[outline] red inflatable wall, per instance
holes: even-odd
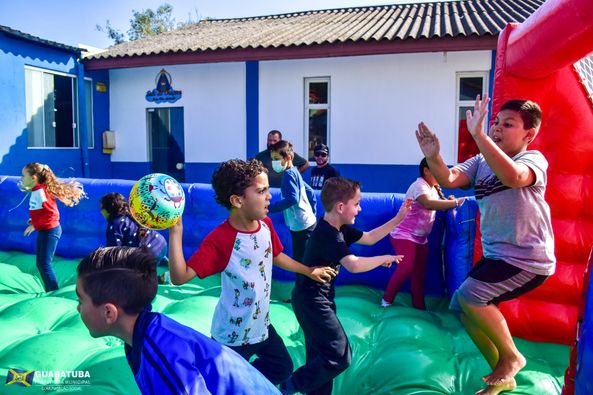
[[[550,0],[521,25],[509,25],[500,35],[497,52],[492,111],[495,115],[503,103],[510,99],[530,99],[540,104],[544,115],[540,133],[530,147],[541,151],[549,161],[547,194],[546,198],[551,208],[557,261],[557,272],[538,289],[516,300],[501,304],[501,309],[514,336],[537,341],[571,344],[575,341],[576,325],[587,258],[593,244],[593,150],[593,103],[572,64],[593,51],[593,10],[589,0]]]

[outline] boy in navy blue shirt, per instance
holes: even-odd
[[[333,387],[333,380],[351,364],[351,350],[347,336],[336,314],[334,279],[324,284],[317,284],[298,274],[292,294],[292,306],[297,319],[304,333],[306,348],[306,364],[295,371],[291,377],[280,386],[284,394],[291,394],[296,392],[319,395],[323,394],[330,395]],[[410,208],[412,201],[408,199],[402,205],[397,215],[382,225],[368,232],[361,231],[353,227],[357,214],[361,211],[360,204],[361,196],[359,183],[339,176],[326,181],[321,193],[321,199],[326,213],[314,231],[307,244],[303,264],[308,266],[327,265],[339,272],[342,265],[352,273],[367,272],[379,266],[391,266],[392,262],[400,263],[402,255],[385,255],[370,257],[359,257],[350,252],[350,245],[354,244],[373,245],[384,237],[403,220]]]
[[[162,314],[151,312],[151,303],[157,292],[156,262],[154,256],[144,248],[122,247],[109,247],[98,249],[82,260],[77,269],[78,274],[76,290],[79,299],[78,310],[92,337],[115,336],[124,340],[126,357],[142,394],[278,394],[278,390],[259,372],[237,353],[196,331],[173,320]]]
[[[271,147],[272,168],[275,172],[282,173],[281,192],[282,198],[280,201],[270,204],[269,211],[273,213],[283,211],[285,222],[290,229],[292,241],[293,257],[296,261],[301,262],[303,258],[306,243],[315,228],[316,222],[316,200],[315,195],[312,189],[303,179],[297,168],[293,166],[293,160],[295,156],[292,144],[282,139]]]

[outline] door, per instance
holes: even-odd
[[[152,172],[168,174],[180,182],[185,182],[184,132],[183,111],[183,107],[171,107],[169,108],[151,108],[147,109],[147,127],[149,136],[151,168]]]

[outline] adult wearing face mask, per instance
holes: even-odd
[[[277,130],[271,130],[267,136],[267,149],[258,153],[255,158],[263,163],[263,164],[268,170],[268,178],[270,187],[281,187],[282,175],[277,173],[272,169],[271,148],[274,144],[282,140],[282,133]],[[294,152],[293,165],[296,167],[300,173],[304,173],[310,166],[307,160],[295,153]]]
[[[332,177],[339,177],[340,175],[338,170],[329,164],[329,150],[326,144],[319,144],[314,147],[314,158],[318,166],[312,168],[311,173],[311,187],[314,189],[321,190],[325,182]]]

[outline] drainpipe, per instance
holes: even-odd
[[[90,173],[89,166],[88,143],[87,132],[87,115],[86,100],[84,75],[85,77],[84,66],[78,58],[77,71],[78,108],[78,127],[79,141],[81,156],[81,163],[82,175],[84,178],[89,177]]]

